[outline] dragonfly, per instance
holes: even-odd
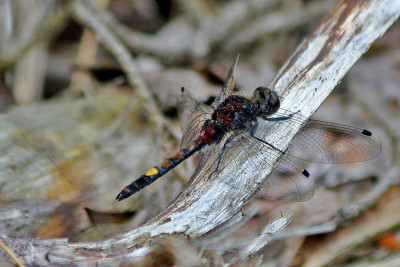
[[[259,186],[254,195],[273,200],[303,201],[308,200],[313,196],[314,184],[308,171],[299,167],[296,159],[318,163],[340,164],[367,161],[379,156],[382,148],[379,139],[368,130],[341,124],[310,119],[303,116],[299,112],[290,112],[280,108],[280,98],[277,92],[263,86],[256,88],[250,99],[234,93],[234,73],[237,62],[237,58],[230,70],[225,84],[219,96],[209,105],[203,104],[182,87],[178,102],[178,112],[182,133],[181,147],[179,152],[150,169],[127,186],[115,198],[120,201],[138,192],[161,177],[197,152],[202,153],[196,171],[206,168],[213,170],[209,175],[212,176],[235,160],[241,150],[243,160],[252,160],[255,155],[264,166],[274,166],[272,170]],[[277,128],[300,129],[284,151],[274,144],[273,140],[266,140],[260,137],[259,133]],[[208,158],[212,155],[218,155],[218,160],[210,162]],[[259,165],[260,172],[253,175],[262,175],[262,167]],[[232,186],[235,190],[239,188]]]

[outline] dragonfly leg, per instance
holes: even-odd
[[[233,135],[228,138],[227,139],[224,144],[224,145],[220,151],[219,154],[218,159],[217,166],[213,172],[211,173],[210,177],[216,172],[219,170],[219,166],[223,155],[228,144],[233,140],[234,136],[235,135]]]
[[[271,144],[255,136],[256,131],[258,127],[258,123],[256,122],[251,129],[250,134],[251,137],[254,138],[259,141],[267,145],[283,154],[285,154],[285,152]]]
[[[263,117],[264,120],[269,121],[282,121],[290,119],[296,114],[300,113],[300,109],[299,111],[297,111],[286,116],[276,117],[268,118],[270,117]]]

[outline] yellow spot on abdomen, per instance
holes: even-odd
[[[146,172],[145,175],[147,176],[151,176],[157,174],[158,174],[158,170],[156,168],[152,168]]]

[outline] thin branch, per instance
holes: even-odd
[[[336,229],[336,224],[335,224],[331,222],[327,222],[322,224],[310,226],[311,227],[293,229],[282,232],[275,235],[274,239],[281,239],[293,237],[298,236],[306,236],[311,235],[324,234],[332,232]]]
[[[332,6],[331,2],[320,2],[304,5],[301,9],[294,7],[286,11],[271,11],[281,2],[276,0],[265,1],[255,0],[247,1],[233,1],[216,9],[215,14],[207,13],[204,8],[196,9],[189,4],[183,5],[189,9],[195,9],[197,13],[192,16],[179,17],[164,27],[154,35],[146,34],[132,29],[122,24],[109,12],[103,10],[98,14],[115,32],[125,45],[133,51],[145,53],[150,53],[159,57],[168,59],[199,58],[203,57],[209,53],[211,48],[220,45],[227,51],[236,51],[244,43],[250,43],[271,33],[291,29],[307,22],[318,16],[322,16]],[[197,23],[192,23],[194,19]]]
[[[238,213],[273,167],[265,168],[263,175],[255,177],[251,174],[259,172],[260,163],[255,155],[244,162],[234,162],[218,174],[220,179],[208,180],[209,170],[199,170],[192,178],[192,182],[165,211],[144,225],[125,234],[103,241],[71,244],[59,239],[44,240],[15,238],[10,240],[8,245],[21,258],[33,265],[60,264],[95,264],[100,265],[105,262],[117,263],[127,259],[133,259],[140,248],[144,250],[153,239],[172,234],[193,236],[203,235],[231,218]],[[283,95],[282,108],[292,111],[301,110],[303,116],[309,117],[321,104],[346,73],[376,39],[380,37],[400,15],[400,2],[391,0],[351,1],[340,1],[323,20],[320,25],[299,47],[282,68],[270,86]],[[277,140],[275,144],[282,149],[286,148],[297,131],[289,129],[278,129],[261,136],[270,140]],[[250,191],[231,190],[229,183],[242,187],[246,185]],[[215,161],[218,155],[209,158],[210,161]],[[26,247],[30,247],[30,254],[26,255]],[[239,149],[238,158],[242,156]],[[50,250],[49,243],[54,245]],[[233,171],[236,175],[230,175]]]
[[[95,65],[98,48],[98,43],[96,37],[93,32],[86,27],[83,31],[81,39],[79,43],[77,54],[75,60],[75,64],[78,66],[92,67]],[[74,90],[76,90],[84,92],[86,96],[90,95],[92,90],[91,85],[92,81],[89,73],[81,70],[77,68],[73,72],[71,76],[70,87]],[[102,9],[106,8],[109,4],[109,0],[95,0],[94,5]]]
[[[212,236],[204,238],[194,242],[195,245],[203,247],[207,249],[213,249],[213,244],[217,244],[214,246],[220,246],[219,240],[220,241],[227,237],[231,234],[237,231],[241,228],[255,216],[259,211],[259,207],[256,205],[252,205],[249,209],[249,213],[244,218],[241,212],[231,218],[230,220],[213,230]]]
[[[11,249],[0,239],[0,247],[13,261],[17,266],[21,267],[25,266],[19,259]]]
[[[392,186],[400,183],[400,176],[399,178],[400,169],[396,167],[388,169],[388,172],[380,177],[379,182],[367,193],[362,197],[353,203],[347,206],[340,211],[336,215],[331,221],[338,226],[342,225],[351,219],[355,218],[361,213],[369,208],[373,205],[377,203],[378,199]]]
[[[24,17],[25,21],[19,25],[20,32],[17,33],[15,38],[11,39],[0,39],[0,69],[4,68],[13,63],[38,42],[48,41],[49,38],[63,26],[68,17],[70,11],[65,4],[61,4],[57,5],[53,12],[48,12],[55,6],[51,1],[39,1],[34,7],[27,11],[28,17]]]
[[[98,16],[96,16],[96,10],[89,2],[77,0],[72,3],[73,13],[76,17],[86,25],[93,29],[97,35],[100,42],[105,45],[106,48],[111,51],[121,65],[127,76],[129,84],[137,90],[143,98],[151,99],[147,89],[147,86],[141,77],[134,61],[130,53],[127,49],[113,33],[107,26],[104,22],[100,20]]]
[[[156,132],[160,132],[165,129],[168,130],[172,129],[169,122],[165,120],[156,106],[148,88],[142,77],[130,52],[115,35],[105,22],[100,17],[101,10],[95,8],[87,1],[76,0],[72,2],[73,14],[86,25],[93,29],[100,41],[117,59],[128,78],[128,82],[135,90],[135,95],[132,97],[140,99],[144,109],[152,116],[148,116],[153,122]],[[107,138],[114,131],[118,128],[121,123],[125,120],[132,109],[137,99],[132,99],[125,110],[112,126],[103,139]],[[177,138],[174,132],[170,131],[171,135]]]
[[[148,53],[164,58],[172,58],[176,59],[191,58],[201,58],[208,54],[210,50],[215,44],[220,43],[236,28],[242,27],[247,21],[252,19],[256,15],[265,14],[272,7],[277,5],[280,1],[276,0],[265,1],[259,0],[250,0],[248,1],[236,1],[227,4],[219,8],[216,14],[207,17],[203,16],[195,23],[190,23],[199,16],[193,18],[179,17],[167,25],[154,35],[145,34],[141,32],[133,30],[120,23],[110,12],[102,11],[98,14],[115,32],[118,37],[132,50],[137,52]]]
[[[329,11],[332,6],[333,2],[327,1],[317,1],[310,4],[299,7],[296,6],[287,10],[270,12],[270,14],[260,17],[244,27],[236,34],[235,34],[225,42],[226,49],[230,51],[234,51],[246,44],[249,44],[272,33],[286,31],[312,20],[317,16],[321,16],[328,11]]]
[[[239,256],[242,261],[247,259],[249,257],[257,252],[265,246],[270,242],[275,239],[275,237],[287,227],[291,222],[292,221],[291,216],[281,218],[270,223],[266,226],[257,238],[252,241],[249,245],[245,247],[239,252]]]

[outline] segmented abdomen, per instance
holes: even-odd
[[[127,186],[117,195],[116,200],[120,201],[134,194],[152,183],[172,169],[203,147],[205,143],[198,140],[199,138],[194,141],[178,152],[178,153],[162,162],[162,163],[150,169],[144,174]]]

